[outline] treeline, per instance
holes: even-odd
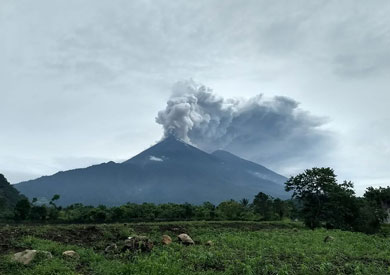
[[[333,169],[329,168],[314,168],[306,170],[302,173],[289,179],[285,184],[286,191],[293,191],[292,198],[299,202],[299,215],[307,227],[314,229],[320,227],[333,228],[352,231],[356,231],[368,233],[376,233],[380,228],[382,223],[388,219],[388,210],[390,206],[390,187],[384,188],[380,187],[376,189],[372,187],[368,187],[363,197],[357,197],[353,189],[354,185],[349,180],[339,184]]]
[[[280,220],[293,217],[297,210],[292,201],[285,201],[272,197],[260,192],[255,197],[252,202],[245,198],[239,201],[232,200],[224,201],[217,205],[207,202],[200,205],[193,205],[188,203],[180,204],[170,203],[162,204],[146,203],[140,204],[130,203],[120,206],[109,207],[102,205],[96,207],[92,206],[86,206],[82,204],[75,204],[65,207],[58,207],[55,202],[61,197],[55,194],[48,204],[40,204],[35,198],[31,202],[25,198],[21,200],[16,204],[13,215],[7,218],[19,222],[48,222],[71,223],[103,223],[120,222],[143,221],[166,221],[189,220],[236,220],[261,221]]]
[[[287,219],[303,221],[307,227],[314,229],[320,227],[332,228],[369,233],[376,233],[380,228],[382,223],[388,219],[388,210],[390,206],[390,187],[384,188],[378,188],[368,187],[363,197],[357,197],[353,189],[353,182],[338,183],[333,168],[311,168],[285,182],[285,190],[291,192],[292,200],[283,200],[269,196],[261,192],[255,196],[251,202],[247,197],[239,201],[229,200],[216,205],[206,202],[201,205],[167,203],[161,204],[145,203],[141,204],[129,203],[121,206],[109,207],[102,205],[96,207],[79,204],[75,204],[65,207],[58,207],[55,202],[61,197],[55,194],[47,204],[41,204],[36,198],[31,201],[22,196],[18,197],[18,203],[2,203],[0,191],[0,219],[8,221],[23,222],[84,223],[99,223],[149,221],[202,220],[236,220],[259,221],[271,221]],[[9,185],[4,185],[9,195]],[[15,198],[15,194],[11,192]]]

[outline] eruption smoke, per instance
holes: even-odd
[[[294,162],[311,159],[323,153],[329,142],[329,134],[319,128],[326,122],[323,118],[315,117],[297,107],[298,103],[292,99],[278,96],[267,100],[262,94],[248,99],[225,99],[215,94],[211,89],[190,80],[174,84],[172,96],[168,101],[165,109],[159,112],[155,121],[163,126],[165,136],[172,135],[209,152],[219,149],[227,150],[242,157],[268,165],[274,168]]]

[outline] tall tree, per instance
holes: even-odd
[[[263,220],[271,220],[273,215],[273,198],[262,192],[259,192],[255,197],[253,201],[253,205],[255,212],[261,215]]]
[[[30,202],[28,201],[29,200],[25,198],[23,199],[18,201],[16,205],[14,210],[15,214],[15,218],[18,220],[26,220],[28,217],[30,213],[31,207]]]
[[[357,206],[356,199],[354,195],[353,186],[352,182],[344,182],[338,185],[334,170],[330,168],[318,168],[306,169],[303,173],[289,179],[285,184],[286,191],[293,191],[293,197],[301,201],[302,205],[301,213],[307,226],[311,228],[319,227],[323,225],[337,228],[350,229],[356,216]]]
[[[385,188],[381,187],[378,188],[368,187],[364,195],[364,197],[369,205],[373,210],[373,214],[378,217],[381,221],[388,220],[389,220],[390,206],[390,188],[389,186]]]

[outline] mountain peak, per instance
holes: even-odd
[[[250,197],[261,191],[275,197],[287,197],[283,184],[286,179],[262,166],[252,162],[245,160],[225,151],[219,151],[209,154],[171,135],[169,135],[159,142],[130,159],[122,163],[107,163],[86,168],[66,171],[27,182],[19,183],[15,187],[30,198],[37,197],[44,197],[49,198],[56,194],[61,194],[61,204],[68,205],[73,203],[117,205],[129,202],[140,203],[144,202],[163,203],[173,202],[178,203],[202,203],[207,200],[215,204],[227,199],[239,199],[245,197]]]
[[[169,134],[163,138],[160,142],[160,143],[163,142],[175,142],[188,144],[185,141],[177,137],[173,134]]]
[[[192,158],[199,159],[214,159],[214,156],[211,155],[191,145],[171,134],[170,134],[159,142],[139,154],[128,160],[123,163],[141,163],[144,165],[150,163],[151,160],[177,160],[186,161]]]

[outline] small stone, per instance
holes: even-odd
[[[62,255],[66,257],[73,258],[79,258],[79,254],[76,252],[72,250],[67,250],[69,251],[64,251]]]
[[[207,241],[205,245],[208,246],[212,246],[215,244],[210,240],[208,241]]]
[[[168,235],[163,235],[162,238],[162,242],[164,245],[168,245],[172,243],[172,240],[170,236]]]
[[[190,236],[186,234],[183,233],[183,234],[178,235],[178,238],[181,243],[187,245],[193,245],[194,243],[194,242]]]
[[[334,241],[334,237],[330,236],[326,236],[324,240],[324,242],[329,242]]]

